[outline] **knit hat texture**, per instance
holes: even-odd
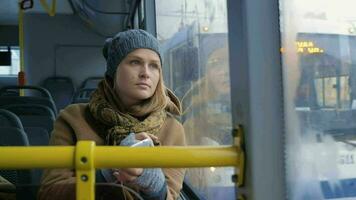
[[[112,38],[107,39],[104,46],[103,50],[103,54],[107,62],[107,66],[106,75],[112,78],[115,76],[116,70],[118,66],[125,57],[131,52],[135,50],[140,48],[149,49],[156,52],[160,58],[162,64],[161,52],[160,45],[157,39],[149,33],[143,30],[139,29],[132,29],[122,32],[120,32]]]

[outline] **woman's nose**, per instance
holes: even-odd
[[[149,78],[149,68],[148,64],[144,64],[141,68],[140,73],[140,77],[143,78]]]

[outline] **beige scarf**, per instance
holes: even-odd
[[[108,145],[119,145],[121,141],[130,133],[134,133],[147,132],[156,135],[162,126],[167,116],[167,112],[178,116],[181,112],[180,103],[178,99],[172,92],[167,89],[167,96],[169,101],[165,109],[156,111],[150,110],[144,115],[144,120],[142,121],[129,114],[127,110],[119,99],[107,80],[104,80],[99,83],[98,88],[92,95],[89,104],[89,109],[94,119],[98,121],[98,126],[103,130],[98,133],[103,138]]]

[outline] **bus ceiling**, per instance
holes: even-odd
[[[134,8],[137,7],[139,0],[108,0],[104,1],[94,0],[88,0],[84,1],[80,0],[69,0],[74,11],[76,13],[80,16],[80,18],[98,33],[103,36],[112,36],[116,33],[125,29],[129,23],[131,14],[130,13],[134,12]]]
[[[21,0],[20,4],[27,8],[24,13],[48,14],[52,16],[57,15],[74,15],[78,16],[95,32],[102,36],[108,37],[112,36],[116,33],[129,27],[133,17],[133,14],[138,5],[141,0],[107,0],[103,1],[99,0],[49,0],[45,1],[41,0]],[[18,1],[0,1],[0,25],[18,25]]]

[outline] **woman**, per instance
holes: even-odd
[[[230,93],[230,87],[228,59],[228,49],[226,45],[220,48],[211,50],[206,58],[205,69],[205,74],[195,82],[188,92],[182,97],[183,107],[184,112],[183,113],[185,131],[190,132],[187,136],[187,143],[190,145],[214,145],[211,143],[223,145],[231,144],[232,139],[231,134]],[[225,127],[227,130],[223,130]]]
[[[183,118],[185,119],[183,123],[184,128],[187,133],[187,141],[188,145],[207,145],[211,146],[228,145],[232,145],[232,136],[231,134],[232,126],[230,106],[230,84],[229,80],[228,49],[226,42],[226,38],[209,39],[202,47],[203,51],[201,55],[204,67],[202,77],[196,81],[188,92],[184,95],[182,99],[184,111]],[[208,199],[224,199],[228,192],[233,194],[234,190],[223,190],[223,194],[219,192],[216,188],[225,187],[233,188],[233,184],[230,178],[233,173],[233,168],[192,168],[187,171],[187,175],[189,183],[196,188],[198,192]],[[210,47],[213,40],[217,47]],[[218,42],[215,40],[223,40]]]
[[[176,96],[165,87],[163,82],[159,42],[150,34],[142,30],[130,30],[116,34],[114,38],[107,40],[103,50],[107,63],[107,69],[104,80],[99,84],[98,88],[93,94],[88,104],[74,104],[69,106],[61,112],[55,123],[50,143],[52,145],[75,145],[78,140],[93,140],[98,145],[115,145],[132,146],[140,140],[147,139],[152,142],[148,145],[159,144],[167,146],[180,145],[185,145],[184,127],[172,116],[181,114],[180,103]],[[97,182],[101,179],[105,182],[125,185],[138,193],[145,199],[176,199],[179,195],[184,176],[184,169],[151,169],[132,168],[128,169],[107,169],[97,171]],[[67,169],[45,170],[42,180],[42,184],[39,193],[39,199],[75,199],[75,171]],[[96,187],[96,196],[102,199],[111,199],[114,195],[116,199],[134,199],[134,195],[127,190],[116,187],[109,187],[100,188]]]

